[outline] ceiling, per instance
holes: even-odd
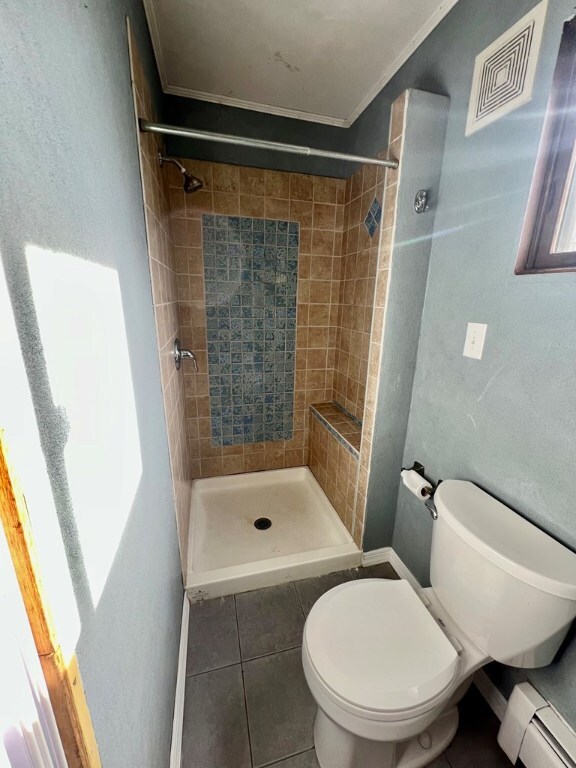
[[[348,127],[458,0],[144,0],[163,89],[168,93],[274,114],[339,126]]]

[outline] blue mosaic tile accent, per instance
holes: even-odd
[[[364,223],[369,233],[372,238],[380,222],[382,215],[382,207],[376,197],[375,197],[368,211],[364,220]]]
[[[212,445],[229,445],[292,439],[293,433],[294,383],[296,333],[296,301],[298,266],[299,225],[294,222],[205,214],[202,218]]]

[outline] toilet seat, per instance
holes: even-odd
[[[409,710],[420,709],[429,701],[432,705],[454,680],[458,666],[458,653],[407,581],[368,579],[344,583],[324,594],[314,605],[307,619],[304,631],[304,651],[311,668],[329,697],[342,708],[357,713],[362,710],[367,718],[380,719],[395,714],[409,716]]]

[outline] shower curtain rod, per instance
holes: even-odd
[[[140,131],[167,135],[178,136],[193,139],[236,145],[308,156],[313,156],[358,163],[375,165],[393,169],[397,169],[399,164],[397,160],[383,160],[375,158],[336,152],[272,141],[268,141],[179,127],[139,119]]]

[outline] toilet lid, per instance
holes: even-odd
[[[337,696],[361,708],[382,711],[393,711],[415,707],[433,698],[447,687],[456,673],[458,658],[457,652],[409,584],[403,580],[370,579],[348,582],[330,590],[315,603],[306,621],[304,636],[309,658],[318,676]]]

